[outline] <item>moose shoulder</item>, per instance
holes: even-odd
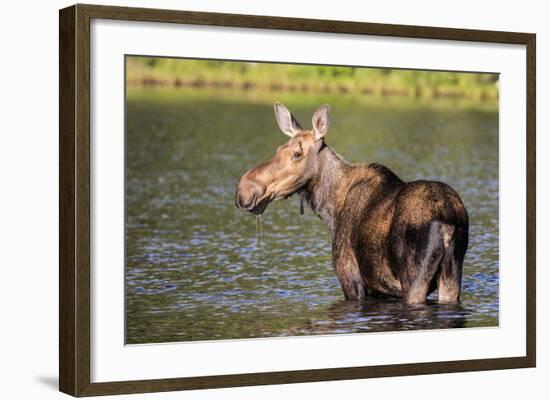
[[[261,215],[271,201],[285,199],[296,193],[301,193],[312,209],[328,227],[331,233],[333,266],[346,298],[361,300],[367,295],[400,297],[408,304],[424,303],[428,294],[437,289],[439,302],[459,303],[461,288],[462,266],[468,243],[468,215],[458,194],[449,186],[441,182],[429,181],[403,182],[388,168],[378,164],[349,164],[324,143],[329,124],[329,105],[324,105],[315,112],[312,119],[313,129],[305,131],[284,105],[275,103],[275,114],[280,129],[292,139],[280,147],[272,158],[246,172],[238,182],[235,197],[236,207]]]

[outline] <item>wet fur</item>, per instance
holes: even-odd
[[[304,130],[284,105],[275,103],[275,113],[280,129],[292,139],[280,147],[272,158],[246,172],[239,181],[235,194],[235,206],[256,214],[261,214],[272,200],[285,199],[298,191],[331,232],[333,265],[346,299],[362,300],[367,296],[381,296],[400,297],[408,304],[424,303],[428,295],[437,288],[439,302],[458,303],[460,298],[463,260],[468,244],[468,215],[458,194],[446,184],[433,181],[404,182],[386,167],[378,164],[349,164],[325,144],[324,138],[328,129],[330,110],[328,105],[321,106],[314,114],[312,120],[313,130]]]
[[[403,297],[405,303],[424,303],[427,295],[438,288],[440,302],[459,303],[462,273],[462,265],[468,242],[468,215],[458,194],[449,186],[441,182],[427,181],[404,182],[386,167],[378,164],[348,164],[329,147],[324,146],[319,153],[318,174],[303,188],[303,194],[314,212],[322,219],[329,228],[332,238],[333,265],[346,299],[362,299],[366,296],[380,296]]]

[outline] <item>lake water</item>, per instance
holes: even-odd
[[[499,306],[498,177],[498,111],[496,105],[439,99],[429,100],[267,92],[164,88],[128,88],[126,109],[126,340],[127,344],[407,330],[498,326]],[[271,204],[259,220],[253,215],[236,209],[233,201],[235,184],[246,170],[271,156],[286,139],[276,126],[272,105],[275,100],[284,101],[304,126],[309,127],[313,111],[322,103],[331,103],[333,120],[325,142],[350,162],[369,161],[386,165],[404,180],[431,179],[447,182],[461,195],[470,216],[470,243],[464,264],[462,304],[458,306],[440,305],[432,299],[426,306],[404,307],[399,300],[368,299],[363,303],[345,301],[331,265],[331,246],[328,230],[308,208],[301,217],[298,197]]]

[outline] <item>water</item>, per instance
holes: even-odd
[[[126,144],[126,340],[128,344],[283,336],[407,330],[497,326],[499,306],[498,217],[498,112],[495,105],[444,100],[423,101],[406,99],[249,92],[196,89],[133,89],[128,90]],[[277,129],[272,109],[274,100],[284,101],[304,126],[309,126],[313,111],[322,103],[331,103],[333,118],[326,142],[350,162],[367,161],[385,164],[404,180],[427,179],[441,180],[455,188],[462,197],[470,216],[470,243],[464,265],[462,306],[439,305],[432,299],[426,306],[403,307],[399,300],[368,299],[365,303],[345,302],[331,266],[331,245],[327,229],[307,207],[302,217],[299,211],[299,197],[271,204],[258,222],[254,215],[235,209],[233,199],[236,182],[247,169],[271,156],[286,139]]]

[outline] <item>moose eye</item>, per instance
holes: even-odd
[[[302,153],[298,151],[297,151],[293,153],[292,158],[293,160],[297,160],[301,158],[302,157]]]

